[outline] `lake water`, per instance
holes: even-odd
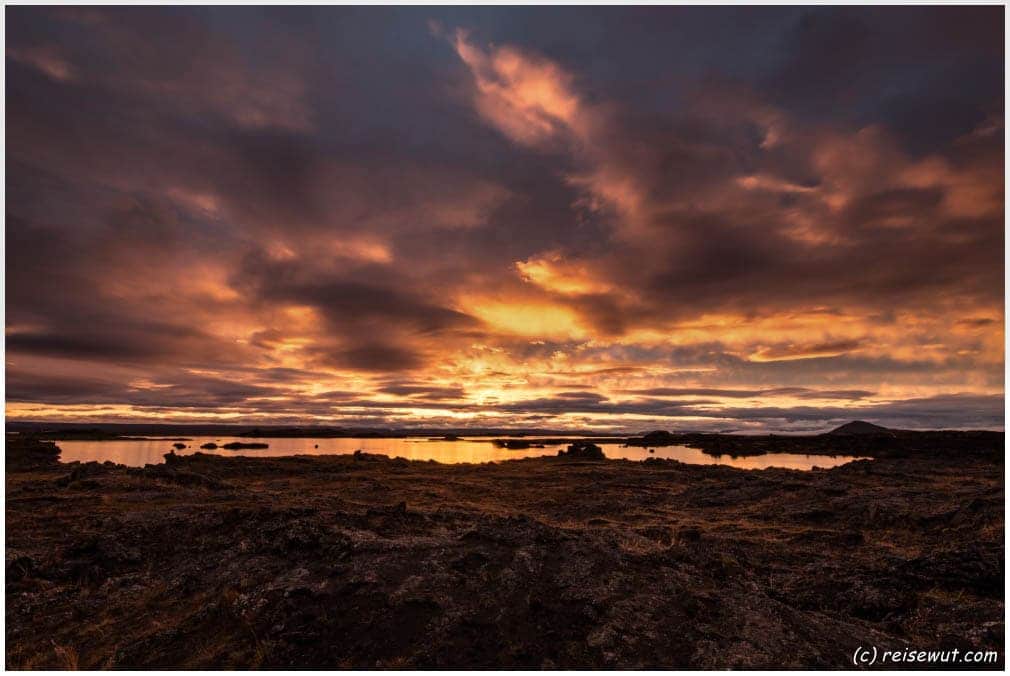
[[[311,455],[350,454],[357,450],[413,460],[434,460],[444,463],[480,463],[557,454],[565,445],[549,445],[544,448],[513,450],[498,447],[486,438],[465,438],[458,441],[431,440],[419,438],[376,439],[337,438],[265,439],[205,436],[192,438],[184,442],[188,447],[175,452],[181,454],[200,452],[226,456],[273,457],[305,454]],[[640,461],[650,457],[673,459],[692,464],[715,464],[747,469],[760,469],[775,467],[803,470],[834,467],[858,459],[854,457],[809,455],[781,453],[747,457],[713,456],[696,449],[680,446],[658,447],[653,454],[646,447],[624,447],[622,443],[600,444],[608,458]],[[120,464],[137,467],[164,462],[164,455],[172,449],[173,440],[162,438],[141,440],[85,441],[57,441],[63,462],[112,461]],[[248,449],[232,451],[222,449],[204,450],[198,447],[212,441],[220,446],[234,441],[249,443],[268,443],[270,448],[260,450]],[[528,441],[535,441],[535,437],[524,437]]]

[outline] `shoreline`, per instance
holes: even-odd
[[[1005,433],[985,430],[948,430],[926,431],[888,430],[882,433],[861,434],[775,435],[748,435],[701,433],[673,433],[660,431],[632,437],[570,436],[486,436],[468,435],[465,440],[485,441],[510,450],[519,450],[584,442],[650,448],[681,446],[699,450],[710,456],[749,457],[778,453],[835,457],[842,456],[884,458],[918,457],[946,453],[1001,459]],[[36,438],[52,441],[193,441],[192,437],[145,437],[117,435],[101,430],[54,430],[44,434],[14,431],[8,426],[7,437]],[[233,432],[227,435],[239,438],[282,439],[343,438],[368,440],[404,438],[451,443],[465,439],[454,435],[433,438],[425,434],[390,436],[363,435],[319,436],[290,434],[278,436],[248,432],[242,434]],[[192,434],[197,437],[214,435]]]

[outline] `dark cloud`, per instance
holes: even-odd
[[[714,425],[803,426],[825,417],[875,413],[922,426],[931,413],[946,424],[989,424],[1003,372],[1003,9],[995,7],[774,8],[604,7],[274,7],[11,7],[6,62],[6,329],[8,401],[17,404],[133,406],[153,416],[178,408],[189,413],[403,422],[403,408],[486,416],[557,425],[689,417]],[[759,408],[729,407],[726,400],[758,398]],[[788,399],[811,401],[809,410],[777,406]]]
[[[354,282],[335,281],[328,283],[309,283],[266,287],[260,296],[267,299],[281,299],[318,307],[332,324],[339,326],[354,322],[387,321],[406,324],[418,331],[427,333],[473,325],[475,320],[463,313],[428,303],[408,293],[393,289]]]
[[[465,394],[464,388],[458,387],[441,387],[421,385],[403,384],[391,384],[377,388],[376,392],[404,396],[412,399],[445,400],[450,400],[462,398]]]
[[[371,344],[365,346],[334,350],[320,349],[316,351],[321,362],[330,366],[355,370],[382,372],[388,372],[405,371],[418,368],[424,364],[425,360],[421,354],[413,350],[393,345]]]
[[[779,37],[777,66],[770,71],[764,82],[776,99],[792,109],[823,116],[851,116],[860,123],[883,120],[915,151],[934,151],[938,141],[948,141],[973,129],[986,115],[987,107],[1003,99],[995,70],[1002,55],[1002,11],[996,7],[876,8],[835,7],[803,10]],[[958,95],[951,95],[942,82],[959,81]]]
[[[819,390],[797,387],[761,389],[682,388],[660,387],[634,390],[626,390],[625,393],[651,396],[656,397],[684,397],[695,396],[727,398],[758,398],[769,395],[788,396],[807,399],[835,399],[856,400],[872,396],[874,392],[863,390]]]
[[[722,413],[726,418],[734,420],[754,420],[787,426],[798,423],[809,423],[820,424],[846,421],[854,418],[872,420],[880,424],[896,428],[921,429],[954,428],[961,426],[972,428],[996,428],[1001,426],[1004,413],[1003,396],[983,396],[963,394],[956,394],[847,408],[798,407],[794,408],[763,407],[742,409],[726,409]]]
[[[713,408],[710,400],[692,400],[681,402],[654,400],[618,403],[589,398],[574,401],[570,398],[544,398],[513,403],[501,408],[516,413],[583,413],[634,414],[640,416],[654,416],[657,420],[664,419],[668,429],[714,429],[733,421],[762,423],[766,428],[787,430],[796,428],[827,429],[831,425],[856,418],[871,420],[897,428],[930,429],[941,427],[1000,427],[1003,414],[1003,396],[946,395],[887,403],[849,407],[781,407]]]
[[[102,333],[95,335],[82,335],[78,332],[67,332],[61,333],[18,333],[8,334],[6,338],[6,348],[15,352],[74,358],[108,359],[113,358],[124,360],[139,358],[151,358],[160,356],[164,353],[165,343],[159,345],[152,342],[146,333],[139,335]]]
[[[234,406],[253,406],[256,399],[283,393],[281,389],[244,384],[214,378],[188,375],[183,383],[147,383],[137,386],[96,378],[85,378],[57,375],[42,375],[8,370],[7,385],[9,398],[16,401],[72,404],[85,400],[93,404],[132,405],[140,407],[185,408],[226,408]]]
[[[11,401],[60,403],[67,402],[73,403],[83,401],[97,402],[111,397],[115,398],[123,396],[123,389],[120,384],[95,378],[78,378],[65,376],[13,371],[8,368],[6,375],[6,395]]]

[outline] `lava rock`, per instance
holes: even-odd
[[[606,457],[601,447],[590,442],[576,442],[568,446],[567,450],[562,451],[558,450],[558,456],[571,459],[592,460],[604,460]]]

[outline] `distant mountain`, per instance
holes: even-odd
[[[827,433],[833,435],[870,435],[893,434],[892,430],[884,427],[867,422],[857,420],[845,424]]]

